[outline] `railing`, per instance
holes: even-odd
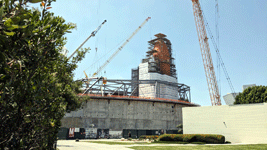
[[[84,94],[81,93],[77,95],[80,96],[89,96],[104,97],[110,97],[125,98],[129,98],[144,99],[148,99],[159,100],[166,101],[179,102],[191,104],[194,104],[192,103],[187,101],[181,100],[172,99],[160,98],[147,97],[133,96],[127,96],[111,95],[107,95],[103,96],[98,94]]]

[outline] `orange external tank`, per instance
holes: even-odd
[[[167,46],[164,42],[164,41],[160,39],[157,41],[156,42],[154,46],[154,50],[158,51],[154,53],[153,54],[154,58],[158,60],[160,63],[160,67],[161,73],[168,75],[171,75],[170,69],[171,71],[170,64],[170,56],[169,51]],[[166,37],[166,35],[160,33],[158,34],[154,35],[159,38]]]

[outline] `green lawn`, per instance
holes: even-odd
[[[208,145],[198,146],[136,146],[130,147],[131,149],[138,150],[172,150],[267,150],[267,144],[257,144],[253,145],[224,145],[212,146]]]

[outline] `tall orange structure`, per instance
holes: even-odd
[[[190,87],[184,84],[178,83],[178,82],[174,60],[172,56],[172,46],[171,41],[167,39],[165,34],[160,33],[156,34],[154,39],[148,41],[149,45],[146,57],[145,59],[142,59],[142,61],[136,69],[132,69],[131,88],[131,96],[147,97],[154,98],[160,98],[182,100],[189,101],[191,100]]]
[[[161,70],[163,74],[170,75],[170,63],[169,65],[170,59],[170,55],[168,49],[166,45],[162,39],[164,37],[166,37],[166,35],[160,33],[155,35],[155,36],[159,38],[156,42],[155,47],[154,45],[154,50],[158,52],[154,52],[153,55],[155,59],[161,62],[160,65],[160,70]]]
[[[161,33],[155,34],[156,38],[148,42],[150,46],[149,49],[149,51],[147,51],[147,58],[142,61],[150,61],[149,72],[157,72],[161,74],[165,74],[174,77],[176,77],[176,71],[174,63],[174,59],[172,56],[171,42],[165,37],[167,36]]]

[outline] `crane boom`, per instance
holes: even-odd
[[[204,68],[210,95],[212,105],[221,105],[221,101],[217,83],[216,76],[214,70],[214,68],[209,46],[208,39],[204,22],[204,20],[202,12],[200,5],[199,0],[192,0],[193,7],[194,21],[195,19],[196,28],[198,35],[199,42],[201,51]]]
[[[120,46],[116,52],[112,54],[104,64],[93,74],[93,77],[97,75],[111,60],[118,54],[118,52],[122,50],[122,49],[132,38],[145,24],[151,17],[149,17],[138,27],[128,39]]]
[[[95,36],[95,35],[100,29],[104,24],[106,21],[107,20],[104,20],[101,25],[96,28],[84,42],[71,54],[68,58],[69,61],[77,51],[92,37]]]

